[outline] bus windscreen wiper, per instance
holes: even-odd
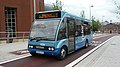
[[[41,41],[39,40],[51,40],[51,39],[43,37],[34,37],[36,38],[31,38],[31,42],[33,40]]]
[[[35,37],[31,38],[33,37],[30,38],[31,42],[33,40],[39,40],[43,37]]]

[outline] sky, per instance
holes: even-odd
[[[116,14],[114,13],[116,8],[116,7],[113,2],[113,0],[59,0],[62,1],[63,5],[63,9],[62,10],[78,16],[80,16],[80,13],[83,9],[85,12],[85,17],[88,19],[90,19],[90,12],[92,17],[93,15],[94,17],[102,22],[102,21],[106,21],[110,22],[111,19],[113,24],[113,22],[120,22],[120,19],[116,18]],[[50,4],[55,3],[56,0],[44,0],[45,2],[45,4]],[[92,5],[93,5],[93,7],[89,7]],[[120,4],[120,1],[118,0],[119,2]],[[91,13],[90,11],[91,8]]]

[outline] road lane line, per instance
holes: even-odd
[[[107,42],[113,38],[112,36],[111,38],[110,38],[102,43],[102,44],[99,45],[88,52],[77,59],[69,64],[64,67],[73,67],[81,61],[92,53],[103,45]]]
[[[25,58],[30,56],[32,55],[28,55],[24,56],[17,58],[5,61],[1,62],[0,63],[1,64],[3,64],[14,61]]]

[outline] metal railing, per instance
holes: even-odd
[[[0,41],[6,41],[6,43],[10,43],[13,42],[14,39],[22,39],[23,43],[25,40],[26,39],[28,39],[29,32],[0,32]],[[10,34],[15,35],[14,37],[9,35],[12,35]]]

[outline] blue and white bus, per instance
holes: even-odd
[[[92,25],[90,20],[82,18],[75,16],[63,11],[45,11],[43,12],[37,12],[36,15],[36,19],[35,19],[31,28],[30,34],[28,42],[28,49],[31,55],[34,56],[38,54],[50,55],[54,55],[55,56],[59,59],[63,59],[67,56],[66,55],[71,53],[83,47],[87,47],[91,44],[92,40],[92,28],[91,30],[92,26],[90,25]]]

